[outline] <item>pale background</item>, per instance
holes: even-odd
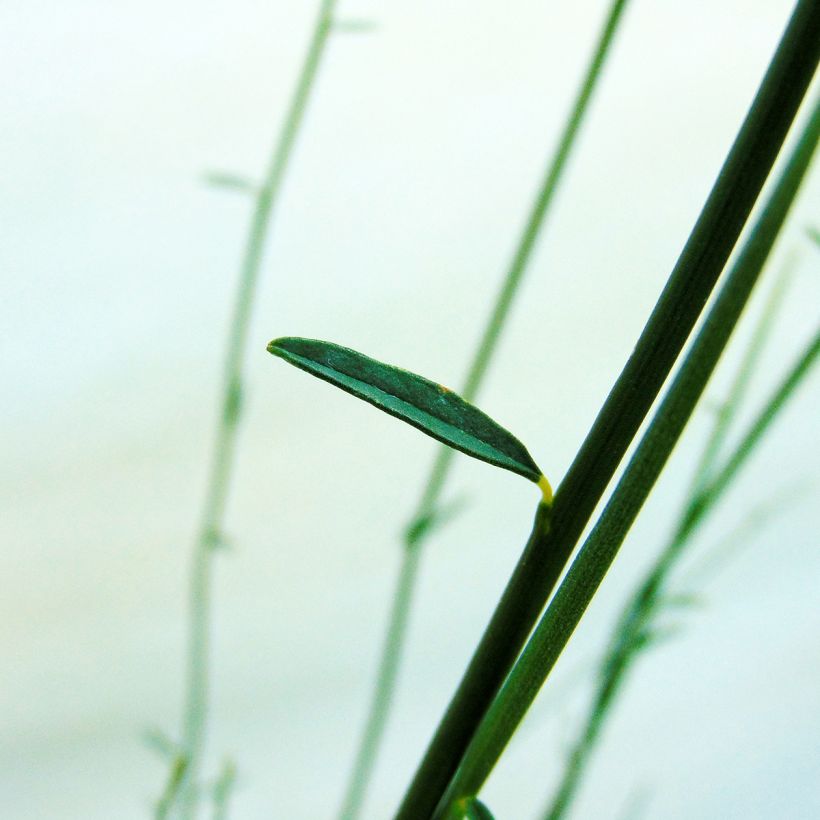
[[[209,457],[224,334],[248,212],[245,196],[209,189],[200,180],[207,168],[261,174],[297,68],[317,4],[292,0],[185,1],[13,0],[0,5],[0,168],[2,385],[0,665],[0,817],[15,818],[146,818],[164,780],[164,764],[142,740],[147,727],[176,732],[180,703],[187,565]],[[378,21],[375,33],[333,37],[285,187],[254,320],[247,369],[249,397],[228,521],[233,550],[217,558],[214,697],[208,768],[233,757],[239,770],[234,818],[332,818],[358,737],[398,560],[397,537],[422,485],[435,446],[415,431],[269,357],[266,341],[285,334],[327,337],[457,387],[604,14],[605,3],[543,0],[382,3],[348,0],[340,12]],[[519,435],[556,483],[625,360],[712,183],[790,11],[790,2],[632,2],[557,204],[479,403]],[[701,590],[707,605],[687,618],[681,636],[642,660],[617,710],[576,808],[575,818],[615,818],[641,789],[652,819],[820,817],[820,566],[816,373],[786,412],[700,541],[700,556],[769,494],[796,481],[808,489]],[[401,793],[523,544],[536,498],[526,481],[460,457],[448,490],[470,500],[464,513],[429,543],[396,709],[366,816],[386,819]],[[484,792],[502,820],[536,817],[559,770],[612,616],[669,529],[707,422],[702,408],[552,681]],[[814,174],[774,255],[772,270],[791,248],[800,256],[793,286],[752,394],[760,402],[814,328],[820,302],[820,262],[802,227],[820,221],[820,179]],[[725,367],[709,391],[714,400],[731,374]]]

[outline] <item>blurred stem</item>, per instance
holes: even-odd
[[[233,763],[229,761],[225,765],[219,778],[214,785],[213,800],[214,801],[213,820],[228,820],[228,803],[236,778],[236,771]]]
[[[181,755],[175,755],[172,760],[167,782],[162,794],[157,802],[154,813],[155,820],[167,820],[172,805],[181,783],[184,776],[187,765],[186,759]]]
[[[690,495],[697,493],[708,479],[725,440],[732,422],[746,394],[749,382],[771,331],[772,324],[782,302],[785,291],[794,267],[794,255],[790,255],[781,274],[777,278],[768,299],[760,320],[755,328],[741,364],[729,392],[729,398],[718,409],[715,422],[695,472]]]
[[[253,303],[262,259],[270,229],[271,217],[304,115],[331,27],[335,0],[322,0],[307,52],[263,183],[257,192],[243,257],[233,312],[230,324],[223,370],[221,408],[199,532],[192,556],[189,597],[189,627],[182,748],[188,764],[180,788],[182,817],[191,818],[196,815],[197,793],[208,716],[212,559],[215,549],[223,543],[223,522],[228,493],[235,465],[236,443],[242,403],[242,369]]]
[[[424,820],[434,814],[472,739],[515,662],[595,508],[674,365],[738,239],[815,72],[820,41],[820,5],[814,0],[799,0],[748,113],[696,223],[630,357],[609,394],[556,493],[553,507],[552,528],[543,552],[519,562],[404,797],[396,817],[400,820]]]
[[[427,525],[437,513],[439,500],[454,454],[452,449],[442,446],[438,451],[421,499],[405,534],[404,550],[370,709],[340,814],[341,820],[354,820],[359,815],[384,732],[398,673],[422,546],[431,528]],[[534,246],[547,215],[596,87],[627,0],[615,0],[611,6],[595,50],[556,149],[547,170],[467,375],[461,395],[468,401],[473,401],[480,387],[531,256]]]
[[[820,133],[820,104],[816,104],[795,148],[729,274],[659,408],[603,512],[565,578],[473,740],[447,795],[446,803],[478,792],[561,654],[611,564],[681,434],[737,322],[789,210],[810,161]],[[669,561],[728,482],[723,477],[737,460],[733,457],[719,475],[695,500],[684,517],[664,561]],[[779,408],[805,373],[816,352],[817,340],[777,393],[774,406]],[[771,409],[754,426],[747,441],[756,442],[773,418]],[[648,581],[648,589],[655,589],[658,573]],[[820,6],[814,5],[814,11],[820,15]]]
[[[645,788],[639,788],[631,794],[621,812],[618,816],[618,820],[638,820],[646,815],[651,796],[649,791]]]
[[[484,376],[515,295],[528,265],[535,244],[562,177],[582,124],[587,113],[592,96],[603,74],[603,68],[628,0],[615,0],[610,7],[595,48],[553,157],[550,162],[489,320],[465,382],[463,396],[469,401],[473,400]]]
[[[791,371],[783,381],[725,465],[702,492],[699,501],[701,506],[708,507],[727,487],[748,458],[754,448],[765,434],[779,411],[811,368],[820,353],[820,328]]]
[[[545,820],[559,820],[564,817],[584,772],[587,761],[614,700],[624,681],[626,674],[640,651],[652,640],[651,620],[663,602],[662,593],[663,586],[673,566],[710,510],[716,505],[736,474],[736,468],[728,480],[712,483],[699,495],[691,496],[674,535],[622,614],[612,638],[588,720],[578,742],[572,751],[561,782],[551,805],[545,815]],[[820,352],[820,330],[758,417],[759,427],[757,422],[744,437],[726,465],[740,463],[749,455],[777,414],[808,372]],[[755,523],[759,526],[761,516],[755,516]],[[701,498],[708,499],[708,503],[699,503]]]
[[[760,534],[765,525],[770,525],[776,516],[781,516],[813,491],[817,491],[816,482],[804,479],[797,479],[770,493],[765,499],[750,510],[731,530],[709,549],[704,551],[704,556],[681,578],[681,585],[685,588],[693,588],[720,572],[736,553],[749,545],[755,536]]]
[[[351,820],[359,816],[369,782],[371,778],[390,709],[408,624],[408,616],[419,567],[420,549],[407,548],[402,551],[402,561],[389,615],[388,629],[381,652],[376,682],[364,730],[339,816],[345,820]]]

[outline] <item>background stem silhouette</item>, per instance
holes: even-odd
[[[224,542],[223,522],[235,461],[237,435],[242,406],[242,369],[252,310],[263,254],[270,231],[271,217],[302,121],[331,28],[335,0],[322,0],[301,70],[263,182],[257,190],[243,257],[224,359],[220,408],[203,510],[191,561],[189,597],[189,629],[181,751],[187,763],[176,794],[181,798],[182,817],[191,818],[196,812],[198,783],[208,717],[210,645],[209,636],[212,613],[211,587],[212,561],[215,550]]]
[[[438,451],[417,508],[405,531],[401,563],[392,603],[373,694],[368,715],[340,813],[341,820],[353,820],[359,815],[384,733],[398,674],[423,544],[435,524],[443,522],[444,512],[439,506],[440,497],[455,453],[449,447],[441,447]],[[533,249],[554,198],[599,79],[627,1],[615,0],[611,5],[596,46],[554,154],[549,164],[468,372],[461,395],[471,403],[477,395],[518,289],[528,266]]]

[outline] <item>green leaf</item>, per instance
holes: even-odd
[[[540,485],[547,501],[551,500],[551,494],[539,468],[521,442],[481,411],[442,385],[405,370],[379,362],[353,350],[323,341],[292,337],[275,339],[268,346],[268,351],[294,365],[374,405],[380,409],[412,425],[438,440],[468,455],[519,474]]]
[[[237,192],[252,193],[256,191],[258,187],[253,181],[240,175],[221,171],[208,171],[203,174],[203,181],[209,186],[237,191]]]

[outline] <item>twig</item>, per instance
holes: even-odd
[[[215,550],[223,541],[223,520],[235,462],[236,440],[242,405],[242,368],[247,341],[252,307],[263,254],[270,230],[271,217],[302,121],[331,27],[335,0],[322,0],[301,71],[263,183],[257,191],[243,258],[228,337],[223,370],[221,408],[199,532],[192,555],[189,596],[189,631],[186,673],[184,714],[181,746],[188,764],[180,785],[182,817],[191,818],[195,815],[198,796],[197,784],[203,752],[208,713],[209,635],[212,610],[211,593],[212,558]]]

